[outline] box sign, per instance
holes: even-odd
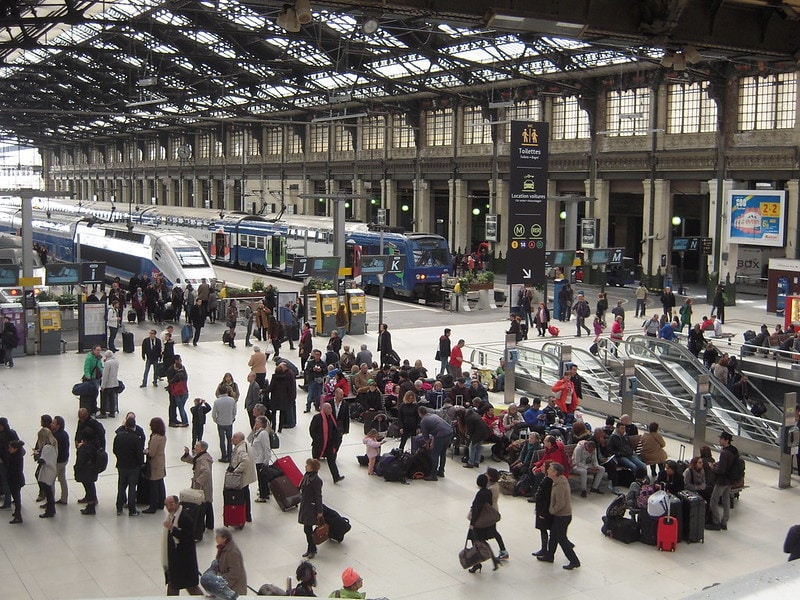
[[[2,266],[4,267],[0,267],[0,287],[15,287],[19,285],[19,269],[15,266],[11,267]]]

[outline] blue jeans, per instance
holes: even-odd
[[[439,373],[441,374],[448,373],[449,371],[448,363],[449,359],[449,355],[441,358],[440,363],[440,369]]]
[[[124,469],[118,468],[118,492],[116,502],[117,512],[121,512],[124,504],[127,500],[128,506],[129,514],[136,514],[136,489],[141,468],[129,469]]]
[[[646,300],[642,299],[636,299],[635,317],[644,317],[646,309]]]
[[[187,414],[184,405],[188,398],[188,393],[175,396],[175,395],[169,394],[169,399],[168,418],[169,424],[183,423],[187,424],[189,423]],[[178,413],[180,416],[180,422],[178,419]]]
[[[469,445],[468,463],[469,463],[477,467],[480,463],[482,443],[478,442],[473,442],[471,441]]]
[[[312,380],[308,384],[308,392],[305,410],[309,411],[312,403],[318,408],[319,406],[319,402],[322,390],[322,383],[316,382]]]
[[[107,346],[109,350],[115,351],[116,349],[115,345],[115,341],[118,331],[118,327],[109,327],[109,331],[108,344]]]
[[[153,384],[157,383],[156,374],[157,376],[156,363],[147,358],[143,376],[142,381],[142,385],[146,385],[151,366],[152,366],[153,370]]]
[[[233,425],[217,425],[220,440],[221,460],[230,460],[232,451],[232,444],[231,440],[233,431]]]
[[[216,570],[212,567],[205,571],[200,578],[200,585],[210,594],[216,598],[220,598],[224,600],[236,600],[238,594],[229,587],[227,582],[224,578],[217,574]]]
[[[432,465],[430,475],[435,476],[438,474],[443,475],[446,462],[446,455],[447,449],[452,441],[452,436],[440,436],[435,438],[434,437],[433,446],[431,452],[431,459]]]
[[[640,470],[643,472],[646,472],[647,468],[644,462],[634,455],[630,457],[624,457],[617,455],[616,460],[620,465],[629,469],[635,474]]]

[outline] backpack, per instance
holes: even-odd
[[[403,452],[395,457],[395,460],[383,469],[383,476],[385,481],[389,482],[393,481],[405,483],[411,463],[411,454],[407,452]]]
[[[529,473],[525,473],[517,482],[513,490],[513,496],[522,496],[529,497],[533,495],[533,475]]]
[[[610,519],[619,519],[624,518],[627,508],[626,495],[618,494],[606,509],[606,516]]]
[[[648,501],[650,496],[656,491],[655,486],[651,484],[642,485],[641,490],[637,498],[637,507],[642,509],[646,509],[648,505]]]
[[[745,471],[746,466],[743,458],[737,456],[730,468],[728,470],[727,476],[731,484],[736,484],[744,481]]]
[[[18,337],[14,332],[10,331],[5,331],[2,335],[2,341],[5,346],[9,348],[17,348],[18,344]]]
[[[98,448],[96,454],[95,465],[95,469],[98,474],[104,472],[107,468],[109,462],[109,458],[107,452],[104,448]]]

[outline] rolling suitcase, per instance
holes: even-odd
[[[184,344],[188,344],[192,340],[193,336],[193,329],[191,324],[187,324],[182,327],[181,332],[181,342]]]
[[[230,330],[225,330],[223,333],[222,340],[224,344],[228,344],[230,343],[232,338],[231,335]]]
[[[338,512],[326,506],[323,506],[323,516],[324,520],[329,526],[329,539],[339,543],[343,541],[344,536],[349,532],[352,527],[348,519],[339,514]]]
[[[642,511],[639,518],[640,540],[641,542],[655,547],[657,543],[657,530],[660,517],[656,518],[649,515],[646,511]]]
[[[123,348],[123,353],[133,353],[135,350],[135,344],[134,335],[132,332],[124,331],[122,332]]]
[[[706,506],[705,500],[697,493],[687,490],[682,490],[677,494],[682,503],[681,521],[682,539],[688,543],[704,542]]]
[[[658,551],[670,551],[674,552],[677,548],[680,533],[679,522],[677,518],[672,516],[673,512],[677,512],[681,510],[681,506],[680,499],[672,495],[668,495],[667,499],[667,514],[658,519],[656,538]]]
[[[127,319],[128,323],[133,323],[137,321],[137,315],[136,311],[132,309],[128,311],[127,315]]]
[[[268,485],[271,492],[282,511],[286,511],[300,504],[301,498],[301,494],[297,486],[292,483],[286,475],[275,478],[269,481]]]
[[[246,519],[246,509],[244,491],[241,489],[223,489],[223,496],[224,501],[223,518],[225,527],[233,527],[241,529],[245,525]]]
[[[292,458],[288,455],[277,459],[274,463],[292,483],[294,487],[299,488],[303,475]]]

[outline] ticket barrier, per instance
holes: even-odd
[[[362,335],[366,333],[366,299],[364,291],[359,289],[350,289],[345,290],[346,310],[349,322],[348,333],[355,335]]]
[[[319,290],[316,294],[316,334],[322,336],[330,336],[332,332],[337,329],[336,324],[336,316],[339,306],[339,298],[338,293],[334,290]]]
[[[40,302],[38,308],[38,353],[44,355],[53,355],[61,353],[61,333],[62,329],[60,308],[57,302]]]

